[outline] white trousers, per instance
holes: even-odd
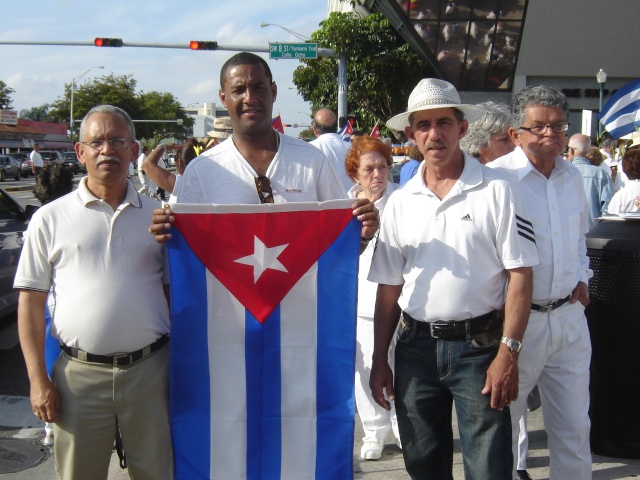
[[[392,401],[391,411],[387,411],[376,403],[372,396],[369,384],[372,363],[373,345],[373,318],[357,316],[357,325],[356,365],[355,384],[355,397],[358,413],[360,417],[365,435],[363,439],[374,439],[379,443],[383,443],[389,431],[393,430],[396,440],[400,438],[396,419],[395,408]],[[393,371],[393,365],[395,342],[395,336],[390,349],[390,358],[389,363]]]
[[[577,303],[567,304],[551,312],[543,313],[532,311],[523,340],[523,345],[518,362],[520,376],[518,400],[511,404],[513,458],[518,459],[519,420],[527,408],[527,397],[537,383],[540,391],[544,424],[547,432],[550,461],[550,480],[590,480],[592,476],[591,457],[589,441],[590,421],[588,414],[589,404],[589,372],[591,353],[591,343],[583,305]]]
[[[526,410],[520,418],[519,423],[519,430],[517,454],[516,460],[517,465],[516,466],[517,470],[526,470],[528,450],[528,443],[527,420],[527,413]]]

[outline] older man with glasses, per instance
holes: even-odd
[[[545,424],[549,437],[550,479],[586,480],[592,477],[589,437],[590,429],[589,410],[589,370],[591,354],[590,336],[584,311],[589,302],[588,280],[592,275],[586,253],[585,235],[587,231],[589,212],[580,172],[561,157],[567,141],[569,106],[564,95],[552,88],[538,85],[524,88],[513,97],[512,104],[513,127],[509,130],[516,147],[514,151],[488,164],[492,168],[508,173],[520,190],[528,210],[533,229],[540,263],[533,267],[533,292],[530,317],[522,342],[522,349],[518,363],[520,373],[518,398],[511,405],[513,451],[516,455],[518,435],[518,420],[525,411],[527,396],[537,383],[539,388]],[[518,478],[530,478],[526,472],[518,472]]]
[[[115,438],[121,437],[125,446],[130,476],[137,479],[169,479],[173,477],[173,460],[169,424],[169,341],[168,277],[165,262],[165,249],[147,233],[147,225],[157,202],[137,193],[127,178],[129,164],[136,159],[139,147],[135,140],[134,126],[128,114],[116,106],[102,105],[89,110],[82,123],[76,153],[89,172],[75,191],[38,209],[29,224],[14,284],[20,291],[18,317],[19,334],[31,385],[31,402],[34,415],[44,421],[54,423],[56,472],[60,479],[107,479]],[[63,353],[55,362],[50,381],[44,363],[45,304],[50,290],[55,301],[51,331],[59,341]]]

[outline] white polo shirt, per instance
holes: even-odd
[[[173,192],[179,203],[212,204],[259,204],[260,200],[255,184],[256,172],[235,147],[232,136],[227,140],[206,151],[200,156],[189,162],[180,181]],[[346,193],[340,181],[325,155],[320,151],[307,143],[279,133],[280,146],[266,173],[271,183],[275,203],[294,202],[321,201],[346,198]]]
[[[355,185],[354,181],[347,175],[345,165],[345,159],[352,143],[344,140],[340,134],[336,133],[325,133],[309,143],[320,150],[326,155],[342,182],[344,187],[347,192]]]
[[[427,188],[423,179],[425,162],[421,163],[418,173],[402,187],[392,194],[383,213],[381,230],[368,279],[373,282],[391,285],[404,285],[398,303],[401,308],[414,318],[431,322],[441,320],[462,320],[475,317],[501,308],[505,300],[506,270],[537,264],[536,249],[527,219],[527,214],[519,194],[504,175],[488,169],[476,160],[464,154],[465,166],[459,179],[442,201]]]
[[[586,254],[586,244],[585,235],[588,230],[588,208],[581,175],[577,168],[559,156],[555,160],[553,169],[548,179],[534,168],[521,147],[517,147],[514,151],[488,164],[490,168],[509,174],[518,186],[524,201],[528,207],[535,232],[538,255],[540,262],[534,269],[533,303],[542,305],[563,298],[572,293],[579,281],[587,284],[593,273],[589,268],[589,260]]]
[[[77,190],[39,209],[30,221],[14,283],[15,288],[47,292],[51,290],[56,306],[52,321],[52,334],[67,345],[93,353],[106,355],[136,351],[154,342],[161,336],[169,333],[169,311],[163,288],[168,282],[164,245],[158,244],[148,230],[153,210],[159,203],[137,193],[131,183],[127,181],[127,191],[125,199],[115,212],[107,203],[93,196],[86,187],[86,176],[80,183]]]

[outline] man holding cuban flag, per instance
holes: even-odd
[[[379,229],[379,215],[372,203],[367,200],[331,202],[345,197],[343,185],[324,154],[306,143],[274,131],[270,122],[277,89],[266,60],[244,51],[231,57],[221,68],[219,97],[231,116],[233,136],[190,162],[176,191],[178,206],[156,210],[150,230],[160,242],[168,241],[176,263],[187,266],[179,272],[171,263],[172,285],[172,435],[174,439],[176,478],[352,478],[353,382],[355,363],[355,283],[357,279],[357,255]],[[190,318],[187,342],[176,324]],[[194,286],[193,281],[206,278],[208,287]],[[189,295],[177,293],[180,284],[193,292]],[[180,364],[191,352],[194,363]],[[196,374],[196,380],[185,379],[185,372]],[[195,393],[187,397],[179,394],[184,389]],[[204,309],[211,315],[204,321]]]
[[[613,139],[617,139],[625,135],[635,132],[640,126],[640,78],[628,83],[618,90],[609,100],[598,115],[600,122],[611,135]]]

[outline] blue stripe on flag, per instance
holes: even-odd
[[[347,226],[335,242],[323,253],[318,262],[318,341],[317,396],[317,436],[316,479],[353,479],[353,456],[345,453],[353,450],[355,410],[354,389],[356,328],[356,304],[353,299],[357,297],[357,279],[361,224],[354,218]]]
[[[602,110],[597,117],[614,139],[636,131],[636,117],[637,113],[640,108],[640,78],[624,85],[607,101]]]
[[[170,385],[172,441],[176,455],[189,454],[175,459],[175,479],[208,479],[210,475],[210,385],[207,324],[207,310],[206,269],[192,251],[180,233],[174,228],[168,246],[168,252],[171,262],[181,266],[179,269],[170,269],[170,279],[174,289],[186,288],[190,294],[174,295],[171,304],[171,318],[188,319],[189,325],[171,323],[171,380]],[[183,375],[186,370],[191,375]],[[201,366],[194,370],[193,365]]]
[[[280,478],[281,462],[281,367],[280,328],[280,310],[278,306],[262,325],[247,310],[245,316],[245,346],[247,414],[247,480],[258,480],[270,478]]]

